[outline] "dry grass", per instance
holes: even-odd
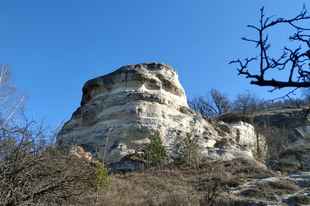
[[[150,170],[141,170],[129,172],[122,174],[112,174],[108,177],[112,180],[113,184],[109,187],[101,189],[99,195],[99,205],[107,205],[111,206],[116,205],[166,205],[186,205],[183,203],[195,203],[192,199],[192,195],[198,195],[196,192],[192,181],[187,174],[177,170],[176,169],[172,170],[164,168],[154,168]],[[90,192],[88,201],[89,205],[92,205],[92,197]],[[201,197],[195,199],[199,200]]]
[[[112,181],[112,185],[108,187],[99,190],[99,194],[98,205],[107,205],[111,206],[126,205],[132,206],[149,205],[159,206],[170,205],[233,205],[229,200],[226,192],[231,188],[236,187],[244,183],[256,173],[261,177],[269,177],[275,175],[259,167],[254,163],[250,161],[241,159],[225,162],[215,162],[203,165],[199,168],[171,165],[173,166],[162,166],[126,172],[122,174],[118,172],[110,172],[109,177]],[[95,197],[95,189],[89,188],[78,201],[72,200],[69,204],[73,205],[79,202],[80,205],[94,205]],[[247,205],[242,203],[236,205]]]
[[[282,180],[280,181],[263,183],[259,184],[255,187],[250,188],[245,190],[241,192],[241,195],[246,197],[258,199],[262,199],[262,198],[268,201],[276,201],[277,199],[278,198],[283,196],[287,194],[292,194],[298,191],[298,186],[292,182],[287,180]]]
[[[310,147],[305,145],[299,145],[292,147],[288,148],[281,153],[280,158],[281,158],[279,162],[279,170],[288,172],[303,171],[309,171],[310,167]]]

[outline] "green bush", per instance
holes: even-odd
[[[108,180],[108,171],[103,164],[104,163],[98,162],[95,167],[94,166],[88,174],[90,179],[90,182],[91,186],[96,187],[99,183],[99,187],[106,187],[110,185],[112,181],[110,180]]]
[[[147,147],[144,152],[144,159],[146,160],[147,164],[157,165],[161,163],[162,163],[163,160],[165,156],[165,150],[162,144],[163,144],[158,132],[156,131],[150,138],[150,143]]]
[[[192,138],[191,134],[187,134],[187,136],[184,140],[182,147],[180,149],[180,153],[179,157],[182,163],[185,163],[191,165],[196,165],[196,167],[199,163],[198,152],[198,142],[197,138]]]
[[[158,186],[159,193],[165,192],[167,188],[168,187],[164,184],[162,183],[161,182]]]

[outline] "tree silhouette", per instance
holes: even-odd
[[[228,94],[220,92],[220,91],[214,88],[210,88],[212,89],[204,96],[200,95],[196,96],[195,95],[193,99],[189,99],[188,101],[189,107],[203,115],[207,115],[211,117],[212,117],[223,114],[229,111],[231,107],[231,104],[228,97]]]
[[[248,78],[252,78],[251,84],[262,86],[271,86],[273,87],[272,91],[286,87],[295,87],[295,89],[303,87],[310,87],[310,29],[298,25],[301,23],[306,23],[309,28],[310,22],[310,18],[304,4],[301,13],[292,19],[278,18],[272,20],[272,17],[265,18],[264,7],[259,10],[261,10],[260,21],[260,26],[247,25],[258,32],[258,39],[250,39],[244,36],[242,40],[255,43],[257,49],[259,47],[259,55],[255,57],[247,58],[243,61],[239,59],[230,62],[230,64],[236,63],[239,64],[237,68],[239,75],[244,75]],[[295,33],[287,38],[291,41],[296,42],[300,45],[294,48],[284,47],[282,55],[278,58],[270,56],[269,50],[271,46],[268,36],[267,30],[273,27],[277,27],[280,25],[284,25],[294,29]],[[287,79],[283,81],[276,77],[270,79],[266,77],[267,73],[275,69],[286,71]],[[257,60],[259,64],[259,70],[252,70],[248,69],[250,65]]]

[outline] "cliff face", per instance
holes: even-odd
[[[310,112],[309,108],[276,108],[271,110],[255,112],[251,114],[243,115],[236,113],[230,113],[222,115],[218,119],[232,124],[238,121],[251,122],[255,122],[256,130],[260,131],[260,133],[265,134],[266,140],[268,144],[268,149],[267,149],[271,159],[276,158],[276,162],[271,162],[274,168],[277,167],[277,161],[287,164],[293,165],[294,167],[304,169],[310,169]]]
[[[310,146],[310,113],[309,108],[276,108],[268,110],[255,112],[251,114],[244,115],[236,113],[228,113],[218,117],[218,119],[227,123],[232,124],[237,121],[250,122],[255,122],[257,127],[261,130],[267,130],[270,128],[285,128],[287,131],[287,146],[289,147],[291,146],[306,145]]]
[[[167,154],[173,158],[177,157],[178,151],[181,143],[188,133],[198,139],[199,147],[199,152],[202,158],[211,160],[220,159],[230,159],[241,156],[253,159],[251,148],[255,150],[255,145],[256,137],[253,130],[250,136],[244,137],[244,128],[239,127],[239,137],[236,133],[237,130],[233,130],[231,126],[227,125],[228,132],[222,131],[221,127],[215,126],[210,119],[202,117],[202,116],[188,107],[185,93],[178,79],[178,73],[170,66],[160,63],[146,63],[122,67],[114,72],[88,81],[83,88],[83,95],[80,107],[73,113],[72,117],[64,126],[58,136],[58,143],[65,145],[81,145],[87,152],[91,152],[95,157],[100,158],[100,152],[105,148],[107,149],[106,162],[119,163],[128,155],[133,154],[138,147],[149,142],[148,137],[155,131],[159,132],[166,150]],[[135,167],[127,163],[122,166],[130,168]]]

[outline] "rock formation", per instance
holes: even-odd
[[[256,122],[256,128],[262,133],[268,133],[271,129],[273,132],[268,136],[269,148],[268,148],[270,154],[271,150],[278,155],[282,162],[294,164],[300,168],[310,168],[310,113],[309,108],[277,108],[263,111],[258,111],[251,114],[243,115],[236,113],[225,114],[217,118],[229,124],[240,121],[247,122]],[[277,162],[271,161],[272,168],[277,168]]]
[[[73,113],[72,117],[64,126],[58,136],[58,143],[65,145],[80,145],[88,152],[92,153],[95,158],[102,158],[102,151],[106,150],[105,161],[113,163],[115,168],[132,169],[138,165],[124,159],[125,157],[134,153],[140,146],[149,142],[148,136],[157,130],[160,134],[167,154],[173,159],[177,157],[179,146],[188,133],[198,139],[200,156],[204,159],[215,160],[227,160],[241,156],[252,159],[252,152],[256,147],[256,135],[249,125],[241,123],[232,126],[222,123],[215,126],[209,118],[202,116],[188,107],[186,95],[178,79],[178,73],[170,66],[160,63],[144,63],[129,66],[125,66],[109,74],[89,80],[83,87],[83,95],[80,107]]]
[[[246,122],[239,121],[227,123],[222,122],[224,121],[219,121],[214,125],[219,128],[219,135],[223,138],[221,139],[226,138],[234,140],[236,142],[241,145],[245,145],[250,148],[252,153],[256,155],[259,151],[261,155],[266,156],[267,144],[265,138],[265,137],[260,134],[255,132],[254,126]]]
[[[230,195],[235,195],[236,199],[241,196],[246,205],[276,205],[295,205],[309,205],[310,201],[310,189],[309,191],[310,183],[310,172],[298,172],[300,173],[281,176],[275,176],[256,180],[252,181],[251,180],[246,183],[239,186],[230,190]],[[293,194],[285,194],[286,191],[290,191],[291,188]],[[272,185],[272,189],[266,189]],[[256,198],[250,197],[252,196],[256,196]],[[261,198],[258,197],[261,196]]]
[[[290,146],[305,145],[310,145],[310,113],[309,108],[275,108],[275,109],[253,112],[255,113],[245,115],[241,114],[233,113],[228,113],[218,117],[218,119],[230,124],[236,122],[240,121],[247,122],[254,122],[259,125],[265,128],[271,127],[276,128],[284,128],[288,129],[289,134],[288,135],[289,139],[288,139]]]

